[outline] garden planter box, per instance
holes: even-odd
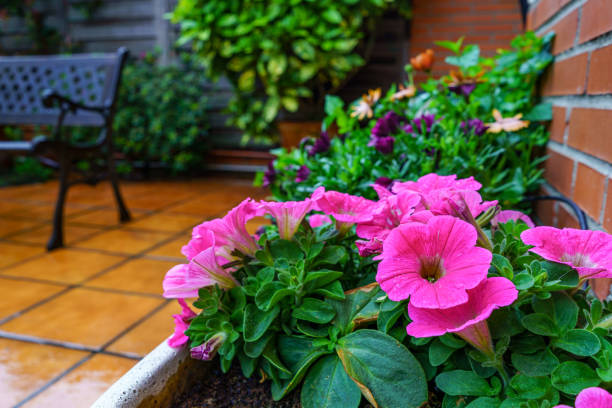
[[[199,381],[203,380],[213,365],[218,365],[218,361],[205,362],[191,359],[188,348],[173,349],[164,341],[108,389],[91,407],[96,408],[134,408],[139,407],[158,408],[171,406],[176,397]]]

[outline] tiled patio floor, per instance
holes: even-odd
[[[87,407],[110,385],[173,331],[171,314],[179,312],[178,304],[161,298],[161,282],[166,271],[175,264],[184,261],[179,250],[187,241],[192,227],[204,220],[219,216],[246,197],[263,198],[263,192],[250,186],[250,179],[210,178],[196,181],[125,183],[120,187],[134,220],[122,225],[118,223],[112,195],[108,183],[100,183],[97,187],[76,186],[71,189],[66,210],[66,248],[47,253],[43,247],[49,236],[51,215],[57,187],[56,182],[0,189],[0,407]]]

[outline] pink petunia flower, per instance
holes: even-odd
[[[185,344],[190,339],[183,333],[188,329],[190,322],[193,318],[197,316],[189,307],[186,303],[184,299],[180,298],[179,297],[178,302],[182,309],[181,314],[177,314],[173,315],[175,326],[174,334],[168,339],[168,345],[174,348],[178,348]]]
[[[575,401],[575,408],[612,408],[612,394],[605,390],[601,388],[597,387],[591,387],[583,390],[579,393]],[[557,405],[553,408],[572,408],[566,405]]]
[[[214,335],[208,340],[204,343],[199,346],[194,347],[190,349],[190,354],[193,359],[208,361],[212,359],[216,355],[218,350],[223,344],[227,338],[227,334],[224,332],[219,332]]]
[[[275,202],[261,202],[261,207],[266,213],[271,215],[275,218],[279,231],[279,235],[282,239],[289,240],[293,237],[303,219],[311,209],[312,203],[310,199],[303,201]]]
[[[492,253],[483,248],[476,247],[477,233],[474,227],[466,222],[450,216],[434,216],[425,224],[415,222],[401,225],[392,231],[384,242],[376,279],[391,300],[398,301],[410,298],[410,302],[416,307],[425,308],[448,308],[462,304],[468,301],[467,289],[475,288],[486,277],[492,257]]]
[[[331,224],[332,222],[329,216],[328,215],[320,214],[314,214],[309,217],[309,223],[312,228],[316,228],[327,224]]]
[[[316,208],[328,215],[332,215],[338,222],[338,229],[342,230],[349,227],[353,224],[359,222],[363,222],[370,219],[372,209],[376,206],[376,202],[360,197],[334,191],[325,191],[325,187],[319,187],[314,192],[311,197],[314,202]]]
[[[243,254],[248,255],[253,255],[258,248],[254,237],[247,232],[246,225],[249,220],[255,217],[263,215],[260,205],[249,198],[247,198],[227,213],[223,218],[205,222],[195,227],[192,233],[192,240],[181,251],[190,259],[210,246],[210,237],[206,235],[208,231],[213,231],[215,242],[218,247],[217,254],[224,257],[229,261],[235,259],[232,255],[233,251],[237,250]]]
[[[222,288],[227,289],[232,288],[238,284],[231,274],[230,270],[224,268],[219,264],[219,260],[215,252],[214,239],[213,240],[213,245],[197,255],[187,264],[183,264],[177,265],[169,270],[166,274],[163,281],[164,297],[169,298],[180,298],[197,297],[200,288],[217,284]]]
[[[522,221],[526,223],[529,228],[534,228],[535,225],[529,216],[519,211],[509,210],[505,210],[498,213],[491,221],[491,225],[496,228],[498,224],[502,224],[506,223],[510,221]]]
[[[447,309],[434,309],[418,307],[411,302],[408,306],[408,313],[412,321],[407,327],[407,334],[416,337],[429,337],[440,336],[446,333],[455,333],[478,349],[489,355],[493,354],[493,348],[486,320],[495,309],[512,304],[517,298],[518,292],[513,283],[508,279],[501,277],[494,277],[483,280],[478,286],[467,290],[468,298],[467,302]]]
[[[491,207],[497,205],[497,201],[483,202],[481,197],[477,190],[481,189],[481,184],[476,181],[472,177],[457,180],[456,175],[444,176],[440,176],[434,173],[431,173],[420,178],[416,182],[412,181],[400,183],[395,183],[392,190],[397,193],[404,191],[410,191],[421,195],[422,207],[417,209],[426,209],[431,211],[437,215],[456,215],[457,207],[467,207],[474,218]]]
[[[599,231],[582,230],[569,228],[560,229],[542,226],[526,230],[521,235],[521,239],[525,244],[534,246],[531,251],[550,261],[566,264],[574,268],[578,273],[581,279],[594,278],[612,278],[612,272],[612,235]]]

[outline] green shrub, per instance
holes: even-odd
[[[205,81],[200,67],[186,60],[184,68],[177,65],[161,66],[155,65],[155,54],[148,54],[144,57],[125,66],[114,125],[114,140],[115,148],[134,160],[158,160],[167,165],[174,171],[179,172],[194,169],[202,164],[208,147],[208,126],[206,110]]]
[[[332,138],[328,149],[314,148],[313,142],[325,146],[325,140],[307,142],[290,152],[280,149],[273,151],[278,157],[264,177],[266,182],[278,200],[300,200],[308,196],[319,186],[369,198],[376,197],[370,185],[377,181],[389,183],[393,180],[412,180],[430,172],[461,177],[473,176],[483,184],[484,199],[499,199],[505,205],[517,204],[527,193],[537,190],[542,181],[542,151],[549,135],[540,121],[551,119],[551,108],[549,104],[536,105],[534,90],[539,75],[552,59],[548,50],[552,36],[539,39],[532,32],[514,38],[511,50],[502,50],[493,58],[482,58],[476,45],[462,46],[462,41],[439,43],[455,53],[445,61],[456,67],[456,72],[439,79],[431,78],[419,86],[415,96],[398,99],[393,95],[398,91],[394,86],[378,100],[370,95],[372,118],[360,120],[355,109],[366,108],[365,96],[348,107],[337,97],[331,96],[326,99],[324,129],[335,123],[341,137]],[[483,128],[481,124],[494,122],[493,110],[498,110],[505,119],[522,113],[531,122],[528,127],[519,130],[494,133]],[[400,122],[386,133],[392,150],[384,153],[371,144],[382,141],[376,136],[378,127],[388,125],[390,115]],[[409,89],[413,84],[411,79],[402,89]],[[412,79],[412,68],[408,67],[409,75]]]
[[[232,116],[231,123],[243,130],[245,139],[268,140],[274,136],[274,121],[281,109],[296,112],[304,98],[321,98],[325,92],[340,85],[347,76],[364,63],[359,47],[367,31],[371,32],[378,17],[392,4],[394,0],[271,0],[261,1],[239,0],[180,0],[172,15],[172,21],[181,25],[180,43],[190,42],[194,50],[206,66],[208,75],[215,79],[225,75],[235,88],[235,95],[228,108]],[[407,0],[398,0],[400,10],[407,14]]]

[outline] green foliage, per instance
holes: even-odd
[[[202,165],[208,147],[207,136],[208,125],[206,112],[207,100],[204,94],[205,80],[198,65],[187,59],[183,61],[183,65],[159,66],[155,64],[155,54],[148,55],[127,65],[124,70],[114,125],[114,142],[117,150],[134,160],[151,160],[160,161],[176,172],[192,170]]]
[[[551,61],[549,50],[551,35],[541,39],[529,32],[514,39],[509,50],[502,50],[493,58],[480,58],[478,47],[474,45],[463,46],[461,41],[440,43],[455,53],[446,60],[460,72],[437,80],[430,79],[419,86],[416,96],[397,100],[393,95],[398,90],[394,86],[372,106],[373,118],[360,120],[349,112],[355,105],[346,106],[338,97],[330,96],[326,98],[324,129],[335,124],[341,137],[332,138],[329,150],[310,155],[311,143],[305,143],[292,151],[281,149],[273,151],[278,157],[274,163],[275,175],[270,186],[275,197],[281,200],[299,200],[309,196],[317,187],[324,186],[328,189],[371,198],[376,194],[369,186],[381,177],[397,180],[413,180],[432,171],[442,175],[455,174],[461,178],[472,176],[483,184],[482,195],[487,200],[498,199],[503,206],[513,206],[528,193],[536,191],[542,180],[541,164],[543,151],[548,135],[540,121],[551,119],[551,109],[549,104],[536,105],[534,93],[537,78]],[[495,122],[492,111],[498,109],[505,118],[520,114],[533,121],[528,127],[517,131],[488,132],[482,134],[462,128],[461,124],[476,118],[486,123]],[[394,112],[403,120],[398,128],[390,134],[395,140],[393,151],[385,155],[369,145],[374,127],[390,112]],[[452,92],[449,86],[459,76],[478,82],[469,96]],[[424,114],[434,115],[436,121],[430,129],[420,128],[414,120]],[[307,166],[311,173],[305,181],[295,183],[297,172],[301,166]],[[410,125],[412,129],[404,130],[405,125]]]
[[[391,4],[392,0],[326,0],[314,1],[292,0],[270,0],[255,2],[244,0],[180,0],[171,17],[173,22],[180,23],[181,31],[180,44],[189,43],[207,68],[207,74],[214,79],[224,76],[233,84],[235,95],[228,108],[232,116],[231,123],[243,130],[245,139],[269,140],[275,136],[274,121],[281,110],[295,112],[307,98],[320,98],[325,92],[340,86],[345,78],[364,63],[362,44],[367,31],[372,31],[376,20]],[[407,12],[407,0],[398,0],[400,10]]]

